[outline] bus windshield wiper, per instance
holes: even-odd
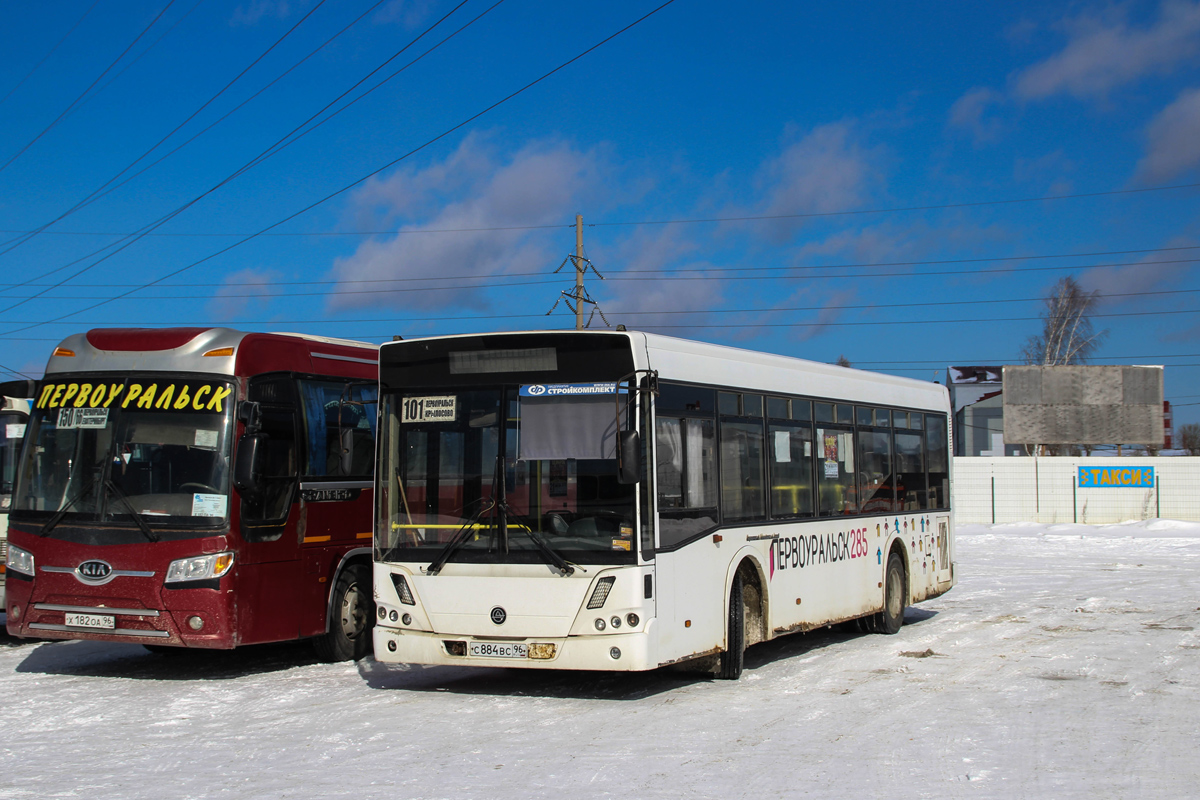
[[[141,513],[136,510],[126,494],[122,491],[110,477],[105,482],[106,489],[116,496],[125,506],[128,510],[134,521],[149,541],[153,543],[159,541],[160,537],[151,529]]]
[[[548,563],[557,568],[563,576],[572,574],[576,568],[549,545],[543,533],[535,529],[527,520],[517,527],[525,532]],[[522,516],[513,512],[506,502],[503,507],[507,514],[517,517]],[[577,567],[582,571],[587,572],[581,567]]]
[[[75,495],[59,509],[55,513],[43,526],[38,532],[38,536],[43,538],[49,535],[53,530],[61,521],[74,505],[90,492],[96,482],[95,471],[103,464],[98,464],[92,471],[92,476],[81,488],[79,492]]]
[[[452,538],[425,570],[426,575],[436,575],[452,556],[467,540],[479,521],[486,512],[496,508],[494,501],[491,505],[481,505],[480,509],[462,525]]]

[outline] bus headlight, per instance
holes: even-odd
[[[33,577],[35,572],[34,556],[29,552],[15,546],[10,545],[8,549],[6,561],[6,570],[9,570]]]
[[[231,551],[204,556],[174,560],[169,565],[164,583],[183,582],[219,578],[228,572],[234,562],[234,555]]]

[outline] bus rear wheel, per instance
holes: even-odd
[[[885,576],[884,609],[871,618],[871,626],[876,633],[893,634],[898,632],[903,624],[906,604],[905,591],[905,572],[903,560],[898,552],[892,552],[889,557]]]
[[[742,576],[736,573],[730,590],[726,650],[720,654],[719,669],[717,675],[720,679],[735,680],[739,678],[744,666],[745,638],[745,615]]]
[[[371,592],[371,573],[366,565],[356,564],[348,567],[339,575],[333,590],[332,617],[329,621],[327,634],[312,640],[318,657],[325,661],[334,662],[361,659],[372,651],[371,631],[374,621],[374,604]]]

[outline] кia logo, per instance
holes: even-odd
[[[92,560],[81,563],[77,568],[77,573],[81,579],[91,582],[105,580],[112,572],[112,567],[106,562],[99,560]]]

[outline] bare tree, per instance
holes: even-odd
[[[1194,423],[1190,423],[1182,426],[1179,430],[1179,440],[1181,448],[1192,456],[1200,455],[1200,424]]]
[[[1098,292],[1085,292],[1073,276],[1066,276],[1055,284],[1045,302],[1046,308],[1041,315],[1043,322],[1043,332],[1029,338],[1022,351],[1025,363],[1031,365],[1068,365],[1085,363],[1106,336],[1107,330],[1095,332],[1089,317],[1098,301]]]
[[[850,361],[844,354],[840,354],[835,364],[838,366],[845,367],[851,367],[852,363]]]

